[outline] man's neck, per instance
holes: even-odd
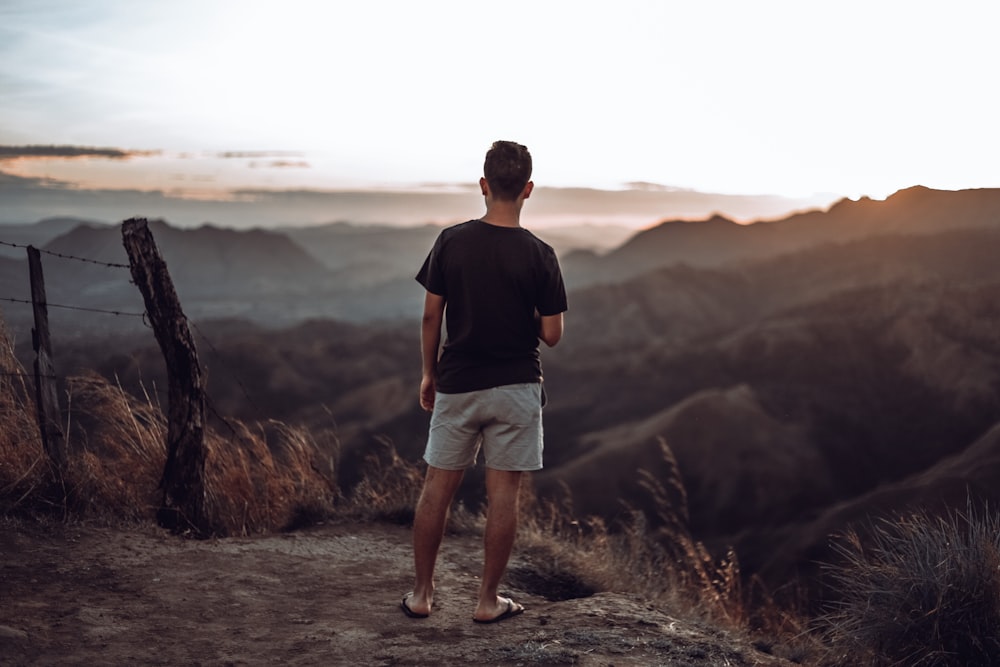
[[[520,207],[517,202],[493,202],[487,205],[487,212],[479,219],[488,224],[503,227],[520,227]]]

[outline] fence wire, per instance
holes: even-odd
[[[38,248],[34,248],[39,252],[47,255],[65,259],[83,262],[111,268],[123,268],[130,269],[130,265],[126,264],[106,262],[57,252]],[[34,246],[5,241],[0,240],[0,245],[26,249]]]
[[[140,317],[146,320],[146,311],[140,313],[76,306],[44,302],[39,305],[43,305],[52,308],[56,308],[113,315],[122,316]],[[31,300],[8,297],[0,297],[0,301],[32,305],[34,304]]]
[[[263,413],[251,396],[242,380],[225,361],[218,349],[193,321],[188,320],[190,325],[207,345],[215,359],[222,363],[225,372],[237,385],[259,419],[263,419]],[[0,245],[22,249],[35,248],[38,252],[58,258],[111,268],[132,269],[129,264],[109,262],[43,249],[30,245],[0,240]],[[152,328],[146,312],[133,312],[51,303],[43,303],[47,307],[117,316],[140,317],[148,328]],[[229,421],[219,414],[206,392],[206,403],[209,410],[232,430],[233,428]],[[0,301],[21,304],[34,305],[32,300],[13,297],[0,297]],[[33,374],[9,373],[0,373],[1,376],[38,377]],[[66,378],[52,376],[39,376],[55,380]]]
[[[219,360],[223,365],[226,372],[230,377],[239,387],[247,400],[259,418],[263,419],[263,413],[250,395],[242,380],[225,361],[219,351],[211,341],[194,322],[189,320],[190,326],[196,331],[203,341],[207,344],[215,359]]]

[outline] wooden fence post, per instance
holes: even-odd
[[[61,419],[52,353],[48,319],[47,302],[39,250],[29,245],[27,250],[34,321],[32,332],[32,345],[36,355],[33,366],[36,392],[36,401],[39,426],[43,447],[60,473],[65,471],[67,464],[67,453],[66,440],[60,424]]]
[[[144,218],[134,218],[122,222],[123,243],[129,257],[131,274],[144,299],[147,314],[166,363],[169,388],[168,409],[167,460],[161,482],[163,500],[158,516],[161,525],[176,531],[192,531],[197,537],[208,537],[216,532],[206,511],[204,426],[206,401],[201,371],[193,338],[165,263]]]

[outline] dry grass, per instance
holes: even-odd
[[[666,443],[661,441],[661,449],[669,471],[665,478],[657,479],[644,470],[638,471],[639,483],[651,496],[657,508],[656,516],[650,517],[638,511],[631,511],[624,525],[610,527],[598,517],[575,518],[569,502],[540,504],[529,499],[523,533],[526,546],[540,555],[539,562],[549,562],[553,570],[573,570],[582,590],[635,592],[670,607],[696,610],[699,615],[737,627],[745,626],[747,620],[741,586],[738,563],[732,550],[720,559],[713,558],[704,545],[692,536],[688,527],[687,496],[673,455]]]
[[[36,490],[49,484],[52,478],[49,462],[42,446],[32,395],[25,378],[25,371],[17,360],[2,320],[0,318],[0,513],[14,511],[28,503]]]
[[[65,425],[69,462],[62,476],[51,464],[40,443],[31,378],[16,359],[0,319],[0,514],[16,514],[127,523],[154,521],[163,499],[160,483],[166,461],[167,422],[154,390],[136,398],[95,373],[68,378],[65,384]],[[411,521],[423,476],[421,467],[401,460],[389,440],[380,440],[365,459],[363,479],[348,498],[340,498],[336,480],[340,446],[333,431],[311,432],[272,420],[253,424],[223,419],[219,425],[205,429],[205,512],[217,535],[242,535],[292,529],[336,514],[353,519]],[[469,519],[463,512],[456,512],[456,521]]]
[[[152,402],[140,403],[96,374],[68,378],[67,383],[69,462],[65,476],[68,492],[67,509],[77,516],[108,520],[141,521],[153,516],[158,502],[156,490],[166,457],[165,435],[166,425],[162,412]]]
[[[338,443],[333,432],[323,431],[316,440],[308,431],[269,420],[252,427],[240,422],[229,422],[229,434],[211,431],[206,438],[206,465],[205,486],[207,512],[212,517],[211,525],[222,526],[226,534],[248,534],[290,529],[313,522],[331,514],[336,500],[335,465]]]
[[[638,510],[630,511],[628,521],[612,527],[597,517],[575,519],[569,501],[541,503],[527,493],[519,549],[531,564],[530,568],[513,568],[510,576],[536,593],[556,600],[588,596],[598,592],[610,591],[635,594],[692,622],[705,622],[711,626],[754,638],[756,648],[803,664],[820,653],[817,639],[807,633],[804,617],[777,604],[756,585],[752,592],[744,589],[736,555],[731,549],[720,558],[714,558],[703,543],[694,538],[688,526],[687,495],[673,453],[663,440],[660,447],[669,472],[662,478],[655,478],[644,470],[638,471],[639,483],[651,496],[658,511],[651,517]]]
[[[864,540],[856,531],[848,532],[837,546],[844,563],[829,568],[833,586],[842,595],[834,610],[823,619],[830,650],[829,664],[851,665],[932,667],[1000,665],[1000,517],[985,510],[976,513],[970,505],[965,514],[954,513],[942,518],[921,512],[876,524]]]
[[[406,461],[399,456],[392,441],[385,437],[375,437],[372,442],[372,447],[365,457],[359,483],[354,486],[340,509],[340,514],[361,521],[383,520],[405,525],[412,523],[414,512],[422,486],[424,474],[422,465]]]
[[[166,421],[159,403],[148,393],[140,400],[94,373],[66,379],[65,416],[69,462],[63,475],[52,467],[41,446],[30,379],[15,358],[5,331],[0,332],[0,512],[94,520],[111,523],[154,521],[162,499],[160,482],[166,460]],[[315,436],[306,430],[271,421],[253,425],[228,421],[222,428],[206,429],[205,505],[209,524],[217,527],[218,535],[241,535],[288,529],[332,514],[338,494],[334,475],[339,443],[330,431]]]

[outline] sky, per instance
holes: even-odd
[[[954,189],[1000,186],[1000,97],[995,92],[1000,6],[995,1],[797,0],[611,1],[511,0],[495,4],[445,0],[338,2],[223,0],[0,0],[0,170],[7,192],[26,185],[86,191],[136,190],[190,200],[232,199],[257,190],[394,190],[419,187],[444,191],[478,180],[485,151],[494,139],[519,140],[533,152],[537,186],[621,189],[656,187],[733,195],[882,197],[912,185]]]

